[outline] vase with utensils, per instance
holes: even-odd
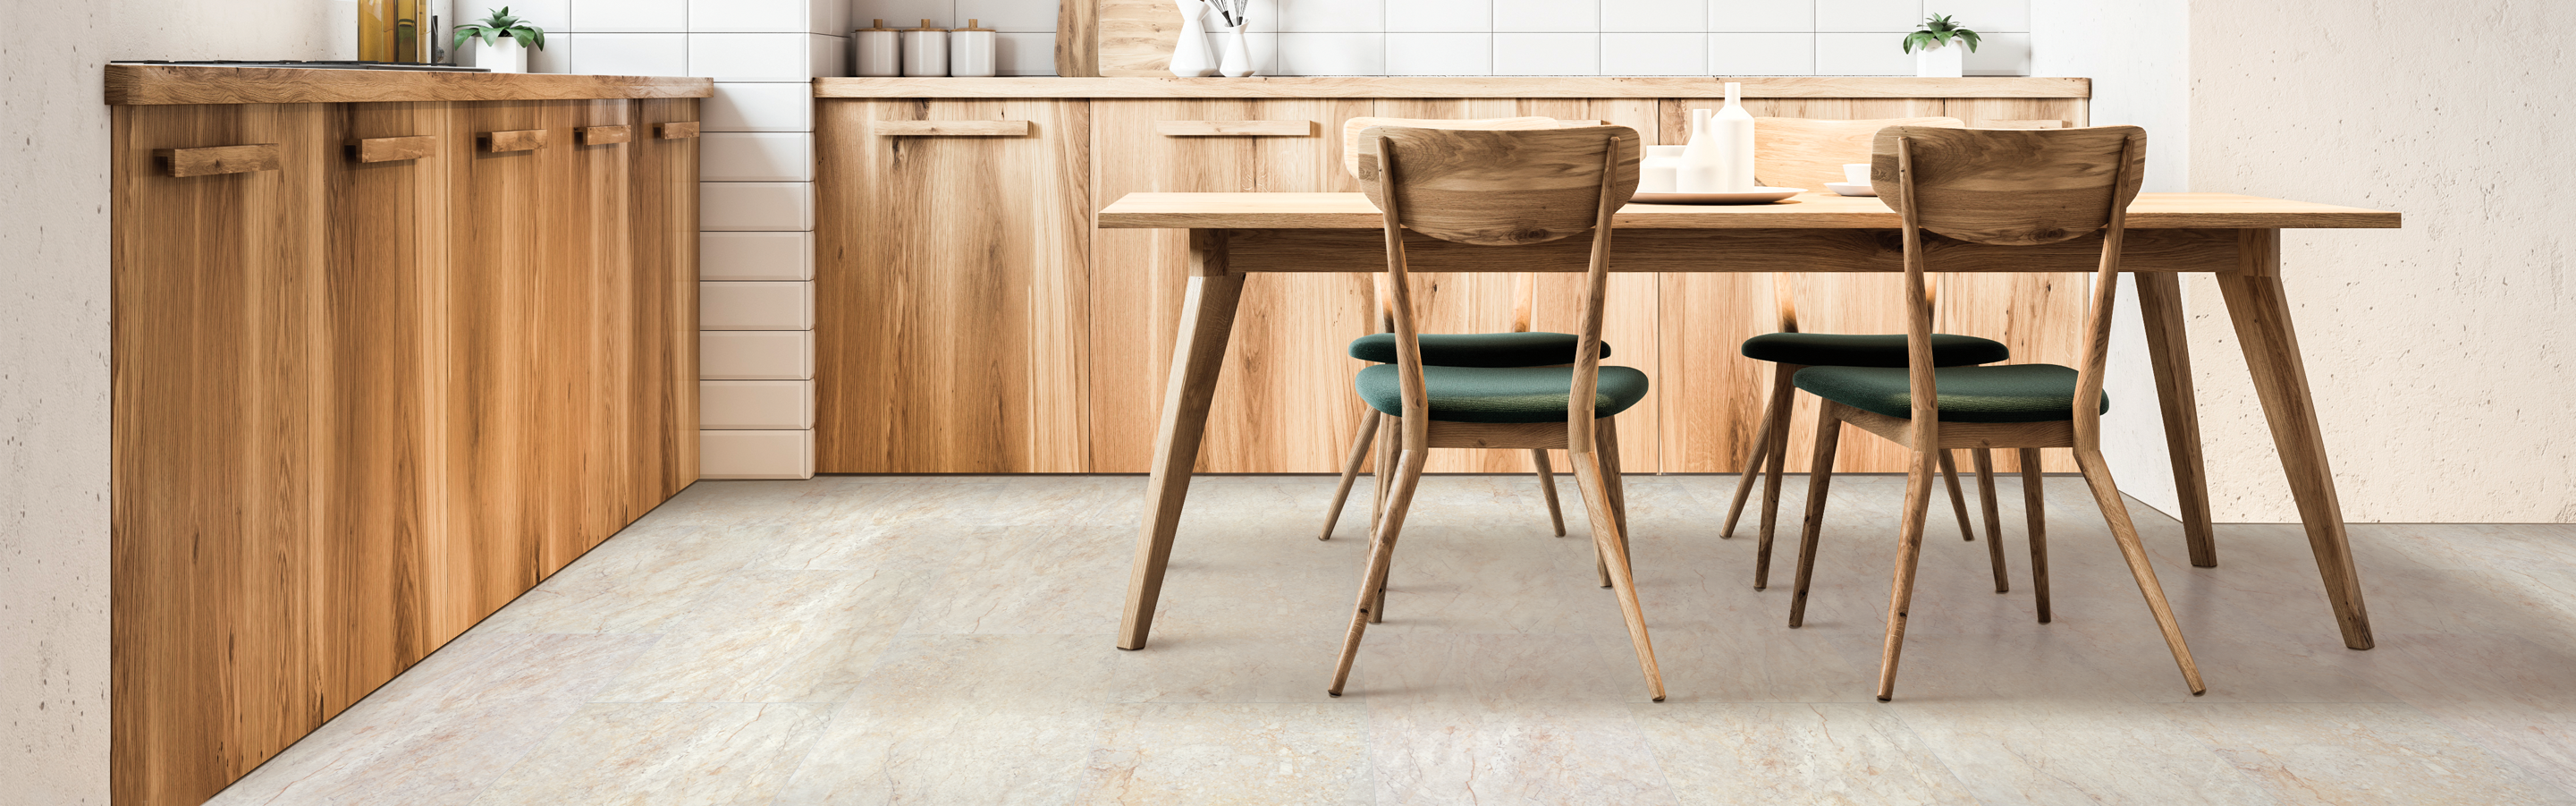
[[[1182,24],[1169,65],[1170,72],[1179,77],[1202,77],[1218,75],[1218,65],[1210,52],[1202,20],[1207,7],[1205,0],[1175,0],[1182,19]]]
[[[1220,74],[1231,77],[1247,77],[1255,74],[1245,32],[1248,25],[1247,15],[1249,0],[1213,0],[1213,4],[1220,15],[1229,32],[1226,49],[1219,70]]]

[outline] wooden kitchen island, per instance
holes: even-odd
[[[697,101],[712,91],[709,79],[111,65],[113,354],[113,787],[118,806],[194,806],[214,794],[697,479]]]

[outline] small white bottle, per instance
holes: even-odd
[[[852,75],[863,77],[892,77],[901,75],[899,32],[885,27],[883,19],[875,19],[871,28],[854,30],[851,37],[854,59]]]
[[[1729,82],[1724,85],[1725,105],[1710,116],[1706,125],[1713,141],[1718,167],[1718,188],[1711,192],[1734,193],[1752,192],[1757,185],[1754,166],[1755,142],[1755,120],[1740,104],[1741,83]]]
[[[1676,193],[1723,193],[1721,162],[1717,143],[1709,131],[1712,110],[1698,109],[1692,111],[1690,133],[1676,171]]]
[[[1658,145],[1646,147],[1646,156],[1642,159],[1639,193],[1678,193],[1678,173],[1686,146],[1672,146]]]

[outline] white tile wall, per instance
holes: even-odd
[[[809,380],[813,378],[814,344],[812,331],[701,331],[700,336],[700,378],[705,379],[766,380]]]
[[[684,32],[689,30],[688,0],[570,0],[569,30],[580,32],[634,33],[639,32]]]
[[[705,280],[762,281],[800,281],[813,279],[813,237],[811,232],[702,232],[701,236],[700,277]]]
[[[1709,0],[1707,30],[1716,33],[1811,32],[1817,30],[1817,0]]]
[[[695,32],[801,32],[843,36],[847,34],[847,0],[688,0],[688,30]]]
[[[547,53],[562,49],[566,53],[555,58],[566,59],[566,71],[572,73],[598,75],[671,76],[688,74],[688,35],[683,33],[570,33],[550,36]]]
[[[810,330],[813,323],[813,300],[811,282],[701,282],[700,327],[704,330]]]
[[[811,133],[707,133],[702,135],[700,179],[704,181],[741,182],[809,182],[813,180],[814,162]]]
[[[1498,32],[1534,32],[1563,33],[1598,32],[1601,0],[1494,0],[1494,30]]]
[[[1809,75],[1815,73],[1816,33],[1711,33],[1709,37],[1709,75],[1724,76],[1765,75]]]
[[[1492,74],[1493,33],[1445,33],[1389,32],[1384,35],[1384,74],[1398,76],[1476,76]]]
[[[845,36],[829,36],[806,33],[691,33],[690,40],[689,74],[734,82],[775,81],[804,83],[817,76],[841,75],[847,63]]]
[[[700,385],[700,413],[702,429],[735,429],[750,430],[811,429],[814,417],[814,394],[812,382],[807,380],[703,380]]]
[[[794,479],[811,478],[814,467],[814,432],[790,430],[703,430],[700,436],[700,479]]]
[[[797,83],[727,83],[717,84],[712,95],[700,104],[703,130],[708,132],[812,132],[813,93],[810,85]]]
[[[700,224],[702,231],[811,231],[814,221],[812,188],[808,182],[702,182]]]
[[[1595,75],[1599,73],[1601,62],[1599,51],[1601,36],[1593,32],[1553,33],[1502,32],[1494,34],[1493,74],[1512,76],[1566,76]]]

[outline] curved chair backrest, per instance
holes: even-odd
[[[1765,117],[1755,119],[1755,163],[1758,182],[1766,186],[1804,188],[1820,191],[1829,183],[1843,182],[1845,164],[1869,162],[1873,139],[1883,127],[1904,125],[1958,127],[1964,125],[1956,118],[1943,117],[1843,120]],[[1775,272],[1773,278],[1778,331],[1799,332],[1796,302],[1797,273]]]
[[[1636,130],[1619,126],[1518,130],[1465,130],[1375,126],[1360,133],[1359,174],[1367,195],[1381,210],[1389,266],[1385,285],[1396,336],[1404,415],[1410,422],[1427,422],[1428,408],[1403,241],[1405,230],[1448,241],[1489,246],[1541,244],[1593,230],[1568,412],[1568,451],[1592,451],[1592,425],[1613,214],[1634,195],[1640,176],[1642,141]],[[1427,449],[1428,428],[1405,428],[1405,450]]]
[[[1342,160],[1346,171],[1356,179],[1359,175],[1360,132],[1374,126],[1398,126],[1418,128],[1459,130],[1523,130],[1608,125],[1599,121],[1569,121],[1540,116],[1482,119],[1418,119],[1362,116],[1346,120],[1342,130]],[[1530,273],[1518,273],[1514,274],[1512,332],[1531,331],[1537,305],[1537,281]],[[1377,326],[1380,332],[1389,332],[1393,326],[1381,292]]]
[[[2139,191],[2144,173],[2145,131],[2133,126],[2040,130],[1965,129],[1898,126],[1879,131],[1873,146],[1872,184],[1903,221],[1909,357],[1916,445],[1936,445],[1937,400],[1930,343],[1931,306],[1925,293],[1924,231],[1971,243],[2008,246],[2049,244],[2102,233],[2104,241],[2095,282],[2073,415],[2079,440],[2098,440],[2099,403],[2127,209]]]

